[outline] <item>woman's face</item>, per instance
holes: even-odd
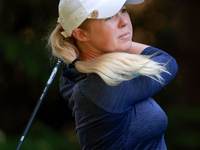
[[[128,12],[127,14],[126,6],[123,6],[119,12],[114,16],[106,19],[99,19],[91,20],[89,26],[89,27],[86,32],[89,39],[89,46],[92,47],[94,53],[95,51],[99,54],[101,54],[109,52],[123,51],[127,51],[131,48],[132,44],[132,25],[130,19]]]

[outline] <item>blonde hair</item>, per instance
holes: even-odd
[[[142,55],[125,53],[123,52],[117,52],[113,53],[107,53],[88,61],[77,61],[75,64],[75,68],[80,72],[89,74],[90,73],[95,73],[99,75],[108,85],[115,86],[121,83],[121,82],[129,80],[141,75],[147,76],[161,83],[162,83],[163,79],[160,75],[160,73],[164,71],[165,72],[169,74],[171,74],[166,70],[165,65],[167,64],[161,64],[149,59],[151,56]],[[70,64],[74,61],[73,60],[79,57],[79,52],[74,43],[74,41],[72,37],[64,38],[60,33],[64,30],[63,29],[59,23],[51,34],[49,38],[48,43],[52,48],[52,54],[56,57],[61,58],[66,64]],[[156,78],[152,76],[154,76],[155,74]]]

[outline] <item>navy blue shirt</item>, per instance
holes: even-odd
[[[61,93],[65,99],[69,101],[69,106],[72,110],[72,114],[75,118],[76,126],[76,132],[78,136],[79,142],[83,150],[167,150],[164,138],[164,134],[167,127],[167,117],[164,112],[151,96],[152,96],[160,90],[174,78],[178,69],[175,59],[168,54],[160,50],[153,47],[147,47],[140,55],[150,55],[154,54],[150,59],[160,63],[167,63],[166,68],[172,74],[170,75],[164,72],[160,73],[164,80],[164,85],[146,76],[140,76],[131,80],[122,82],[119,86],[109,86],[96,74],[88,74],[88,75],[80,73],[72,66],[63,68],[63,73],[60,79],[60,87]]]

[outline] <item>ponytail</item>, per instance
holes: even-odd
[[[160,75],[161,72],[165,72],[169,74],[171,74],[166,70],[165,65],[167,64],[161,64],[149,59],[151,56],[132,54],[121,52],[117,52],[113,53],[107,53],[88,61],[77,61],[74,65],[76,69],[80,72],[89,74],[90,73],[95,73],[99,75],[108,85],[115,86],[121,83],[121,82],[129,80],[141,75],[147,76],[161,83],[162,83],[163,79]],[[71,64],[75,59],[79,57],[79,52],[75,45],[74,44],[72,37],[65,38],[60,34],[63,30],[60,24],[57,25],[57,26],[50,36],[48,42],[49,44],[52,48],[52,54],[56,57],[60,58],[65,61],[66,64]]]
[[[73,39],[71,37],[65,38],[61,34],[61,33],[63,30],[63,29],[59,23],[51,34],[48,40],[48,45],[52,48],[52,52],[53,56],[57,57],[61,59],[66,63],[69,64],[75,59],[79,56],[79,54],[78,50],[74,45]]]

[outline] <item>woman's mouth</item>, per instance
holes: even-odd
[[[125,33],[119,36],[119,39],[130,39],[130,33],[128,32]]]

